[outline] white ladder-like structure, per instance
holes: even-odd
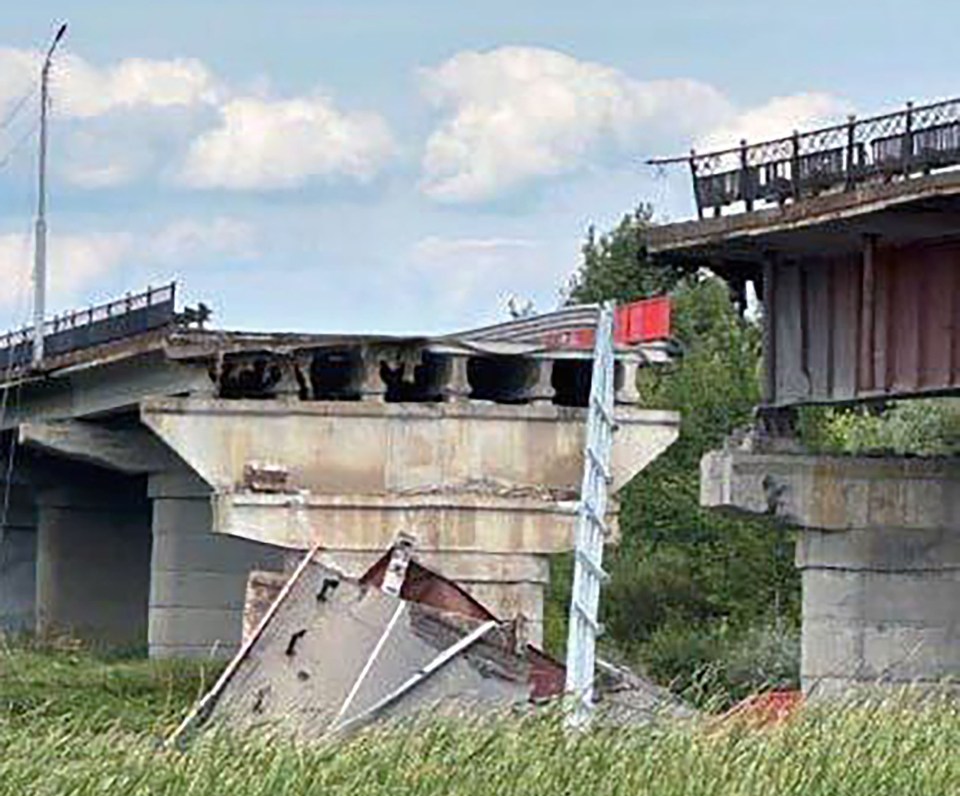
[[[601,305],[597,324],[588,412],[583,477],[576,530],[573,586],[570,606],[566,674],[566,690],[570,703],[566,719],[568,726],[581,728],[589,722],[594,706],[594,686],[596,651],[596,640],[601,630],[599,622],[599,601],[601,584],[608,577],[602,567],[603,546],[609,533],[605,518],[611,481],[611,461],[613,434],[615,430],[614,413],[614,352],[613,348],[614,304],[610,302]]]

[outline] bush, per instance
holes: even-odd
[[[652,675],[703,708],[727,707],[756,692],[774,689],[795,689],[799,687],[799,665],[800,651],[799,630],[794,626],[779,626],[775,624],[757,624],[736,630],[723,621],[709,625],[672,624],[661,627],[642,648],[641,653]]]
[[[801,436],[809,448],[828,452],[851,454],[885,454],[931,456],[954,455],[960,448],[960,399],[953,398],[906,399],[874,407],[810,407],[801,412]]]

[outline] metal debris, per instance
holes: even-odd
[[[412,554],[412,539],[403,537],[360,577],[352,578],[326,563],[317,563],[319,548],[310,552],[289,577],[279,573],[251,573],[245,622],[249,631],[239,653],[170,739],[173,744],[200,727],[228,727],[232,730],[266,729],[306,740],[315,740],[380,721],[432,714],[452,715],[517,709],[561,697],[566,674],[562,665],[525,641],[523,618],[503,622],[457,584],[420,565]],[[621,673],[609,693],[627,692],[636,686]],[[674,703],[649,686],[649,702]],[[629,720],[624,707],[616,720]],[[646,720],[657,711],[651,707],[642,718]],[[622,704],[623,694],[611,698]]]

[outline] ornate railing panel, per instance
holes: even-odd
[[[709,209],[719,216],[724,208],[740,205],[749,212],[759,203],[782,203],[828,191],[843,190],[866,180],[928,173],[935,169],[960,165],[960,98],[918,107],[908,104],[905,110],[862,119],[851,116],[846,123],[756,144],[741,143],[738,147],[703,154],[693,151],[686,157],[649,160],[655,165],[687,162],[690,166],[698,214],[701,218]]]
[[[172,283],[104,304],[73,312],[47,320],[44,326],[44,354],[50,356],[56,356],[142,333],[172,323],[175,317],[176,284]],[[0,336],[0,375],[29,366],[32,360],[33,346],[32,340],[33,327],[26,327]]]

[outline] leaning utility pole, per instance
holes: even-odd
[[[33,323],[33,363],[35,367],[41,363],[44,353],[44,329],[46,282],[46,165],[47,143],[47,121],[49,101],[49,75],[55,50],[66,33],[67,24],[63,23],[60,27],[51,43],[42,66],[38,176],[38,208],[35,229],[35,243],[33,281],[34,300]]]
[[[609,534],[606,519],[608,496],[611,480],[611,459],[614,430],[614,375],[615,371],[614,342],[615,306],[610,302],[600,305],[596,334],[584,453],[584,467],[574,550],[574,573],[569,618],[566,677],[566,692],[570,701],[566,718],[568,727],[584,727],[590,720],[593,708],[596,648],[596,639],[600,632],[599,615],[600,587],[607,576],[602,567],[603,546]]]

